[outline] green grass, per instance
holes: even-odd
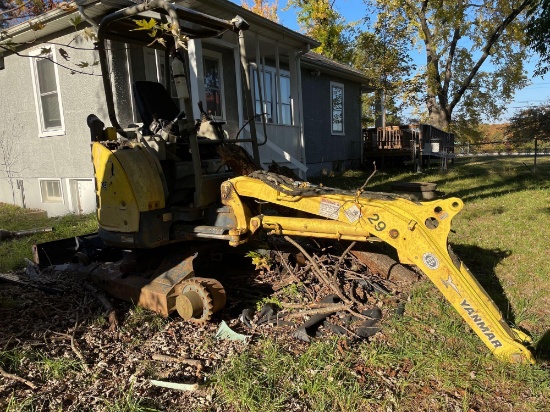
[[[391,319],[385,323],[382,336],[359,345],[356,353],[340,354],[333,341],[315,343],[303,354],[296,354],[270,340],[264,340],[216,373],[216,385],[221,398],[238,410],[285,411],[295,398],[303,399],[303,410],[449,410],[536,411],[547,410],[550,393],[550,376],[547,368],[550,354],[550,265],[547,260],[550,247],[550,157],[540,158],[535,175],[523,163],[531,166],[532,158],[485,158],[459,159],[446,175],[433,170],[426,173],[378,173],[369,183],[367,190],[389,191],[393,182],[427,181],[436,183],[447,197],[456,196],[465,200],[465,209],[454,219],[450,241],[455,251],[469,267],[509,320],[532,335],[539,348],[537,366],[511,365],[497,360],[429,281],[420,282],[414,289],[404,317]],[[371,171],[349,171],[340,176],[318,180],[326,186],[353,190],[362,186]],[[326,370],[337,371],[334,381],[327,379]],[[316,381],[315,376],[322,376],[322,382]]]
[[[109,412],[155,412],[159,410],[149,406],[148,407],[149,400],[141,397],[136,393],[132,384],[129,389],[120,391],[117,397],[114,401],[105,401],[105,406],[104,411]]]
[[[14,231],[34,228],[49,227],[54,227],[54,232],[34,234],[34,235],[0,242],[0,273],[10,272],[25,267],[24,257],[32,260],[32,253],[31,248],[33,244],[44,242],[91,233],[97,231],[97,222],[94,214],[86,215],[67,215],[62,217],[48,218],[42,216],[28,215],[27,210],[11,205],[0,203],[0,229]]]
[[[25,371],[30,368],[36,371],[43,382],[51,379],[60,379],[72,374],[82,371],[83,367],[81,361],[65,357],[52,357],[45,353],[39,350],[26,350],[19,348],[8,350],[0,351],[0,366],[8,372],[17,374]]]
[[[550,265],[548,261],[550,221],[550,157],[539,158],[538,173],[533,175],[523,163],[532,166],[532,158],[504,157],[459,159],[447,174],[441,174],[432,169],[423,174],[403,173],[378,173],[371,180],[367,190],[388,191],[392,182],[431,181],[448,196],[457,196],[464,200],[466,208],[454,218],[450,241],[455,251],[468,266],[508,319],[530,334],[538,348],[538,364],[533,366],[510,365],[495,358],[430,282],[425,280],[415,285],[402,317],[392,317],[384,321],[382,332],[369,342],[357,343],[347,349],[340,339],[319,340],[306,348],[300,345],[296,348],[286,340],[261,339],[244,353],[231,359],[212,376],[219,410],[254,411],[282,411],[293,410],[386,411],[441,410],[540,411],[549,410],[550,380],[548,361],[550,354]],[[115,411],[147,411],[147,397],[130,389],[121,390],[117,399],[105,403],[105,409]],[[44,362],[21,351],[4,351],[0,363],[8,372],[17,373],[28,361],[36,362],[44,373],[55,373]],[[371,171],[348,171],[341,176],[321,179],[325,186],[357,189],[365,182]],[[0,204],[0,229],[19,229],[57,224],[42,222],[29,222],[24,226],[18,211]],[[126,324],[137,326],[147,321],[154,330],[162,330],[165,321],[135,307],[131,312]],[[71,217],[63,225],[66,234],[58,237],[74,236],[74,230],[96,229],[93,217]],[[12,254],[13,241],[0,245],[2,257]],[[203,345],[215,351],[215,342],[206,336]],[[16,300],[3,302],[7,307],[18,304]],[[18,225],[9,226],[16,219],[21,219]],[[68,369],[69,373],[79,370],[77,366]],[[7,267],[16,268],[18,264],[11,262]]]
[[[237,410],[262,411],[308,410],[325,411],[331,410],[348,411],[362,410],[371,389],[359,384],[353,370],[354,354],[339,349],[339,341],[335,339],[313,343],[304,353],[296,356],[289,348],[285,348],[272,340],[264,340],[247,352],[233,359],[223,368],[218,371],[215,377],[215,385],[226,403],[237,407]]]

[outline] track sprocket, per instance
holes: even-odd
[[[225,305],[226,301],[225,291],[221,283],[214,279],[208,278],[197,278],[195,277],[184,280],[181,285],[182,289],[180,294],[176,299],[176,309],[179,315],[184,319],[199,324],[207,323],[211,318],[212,314],[218,311]]]

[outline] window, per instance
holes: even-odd
[[[280,76],[277,82],[276,69],[272,67],[267,66],[261,71],[260,82],[260,86],[262,91],[263,109],[261,105],[260,96],[258,85],[258,71],[252,68],[252,89],[254,90],[255,108],[255,114],[265,113],[267,123],[275,123],[287,125],[292,125],[291,97],[290,78],[289,72],[284,70],[279,70]],[[277,83],[280,91],[280,101],[278,101],[279,94],[277,88]]]
[[[38,57],[30,59],[37,112],[37,116],[39,128],[39,133],[40,137],[49,136],[63,135],[65,126],[64,122],[62,104],[59,87],[59,80],[54,46],[33,51],[29,55]]]
[[[344,134],[344,85],[340,83],[330,82],[331,96],[331,112],[332,134],[337,134],[339,135]]]
[[[144,53],[145,79],[148,81],[152,81],[157,82],[163,84],[166,88],[165,77],[165,55],[164,51],[148,48],[143,48]]]
[[[215,116],[223,118],[224,117],[223,108],[222,82],[222,75],[220,63],[221,57],[217,58],[209,56],[203,58],[204,79],[205,93],[205,103],[204,110],[208,113]],[[213,52],[212,55],[216,55]]]
[[[63,195],[61,187],[61,183],[60,180],[40,180],[40,186],[42,202],[45,203],[63,203]]]
[[[281,118],[279,123],[287,125],[292,125],[291,99],[290,82],[290,77],[287,75],[281,75],[280,79],[281,97],[280,107],[281,109]]]

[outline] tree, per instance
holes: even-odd
[[[272,5],[266,0],[252,0],[252,4],[248,4],[248,0],[241,0],[241,6],[246,9],[251,11],[259,15],[275,22],[279,22],[278,13],[278,0],[275,0]]]
[[[547,73],[550,68],[550,0],[538,0],[529,12],[529,20],[527,26],[527,34],[529,46],[530,48],[539,54],[540,57],[534,74],[542,76]]]
[[[21,22],[29,18],[37,16],[45,12],[64,5],[68,6],[69,2],[61,2],[58,0],[0,0],[0,28],[4,28]]]
[[[354,67],[362,71],[370,80],[369,86],[375,88],[375,94],[363,95],[363,124],[371,124],[382,115],[381,108],[377,103],[383,101],[385,124],[400,124],[399,114],[404,102],[410,100],[406,97],[414,90],[415,80],[409,77],[415,68],[409,55],[410,43],[404,39],[400,38],[395,34],[404,28],[397,24],[387,27],[384,23],[386,19],[378,19],[371,31],[366,31],[359,34],[354,42],[352,63]]]
[[[510,120],[505,130],[505,136],[513,143],[519,143],[536,139],[542,141],[550,141],[550,101],[542,105],[530,107],[517,111]]]
[[[0,173],[6,178],[11,190],[13,204],[17,204],[15,197],[15,180],[24,170],[22,167],[24,158],[20,146],[14,136],[21,134],[22,126],[19,124],[18,131],[13,123],[9,133],[3,130],[0,136]]]
[[[335,10],[334,5],[335,0],[288,0],[287,8],[293,7],[297,7],[297,19],[298,23],[305,34],[322,43],[314,51],[331,59],[344,63],[350,63],[352,59],[354,31],[355,23],[347,23],[343,17]]]
[[[422,91],[421,100],[425,106],[431,124],[447,131],[453,120],[478,124],[484,116],[495,118],[499,116],[516,91],[527,84],[523,63],[526,51],[524,30],[527,10],[538,0],[442,0],[434,1],[422,0],[370,0],[370,4],[387,20],[387,25],[402,24],[404,29],[396,34],[409,40],[426,53],[426,64],[422,69]]]

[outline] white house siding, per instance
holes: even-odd
[[[93,169],[90,159],[90,138],[86,120],[87,114],[94,113],[106,121],[107,115],[101,77],[78,74],[71,75],[70,71],[58,66],[58,77],[60,93],[62,98],[65,134],[59,136],[39,137],[39,129],[31,71],[31,64],[29,58],[13,55],[5,57],[5,69],[0,72],[0,88],[2,97],[0,99],[0,135],[13,149],[12,158],[16,158],[17,162],[13,167],[15,180],[22,180],[23,190],[17,188],[17,182],[14,181],[15,197],[16,203],[27,207],[45,210],[52,216],[69,213],[90,212],[95,209],[95,201],[89,193],[93,188]],[[42,202],[39,179],[60,179],[63,196],[62,202]],[[59,54],[59,46],[55,46],[57,62],[75,67],[69,63],[92,62],[97,59],[97,54],[90,50],[79,50],[63,47],[70,55],[70,62],[66,62]],[[7,177],[4,173],[0,181],[0,202],[13,203],[11,189]],[[68,44],[74,37],[74,31],[52,40],[60,44]],[[51,46],[44,43],[37,43],[20,52],[26,54],[38,48]],[[78,39],[70,44],[79,47],[92,47],[92,43]],[[78,206],[76,190],[80,190],[81,196],[85,203]],[[93,70],[97,75],[100,71],[99,66],[95,66]],[[79,179],[78,185],[73,179]]]

